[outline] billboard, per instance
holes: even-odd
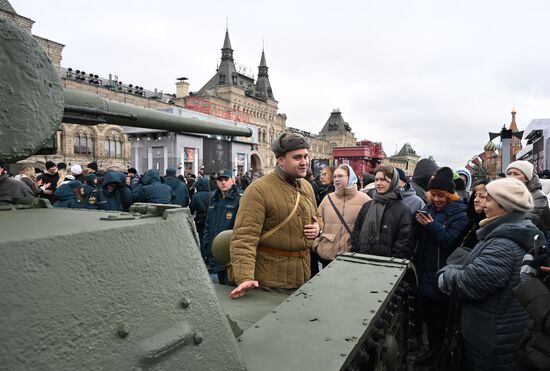
[[[329,166],[329,160],[327,159],[313,159],[311,162],[311,169],[314,176],[320,175],[322,171],[325,167]]]
[[[194,162],[195,154],[195,148],[185,147],[184,148],[184,162]]]
[[[204,163],[203,163],[205,175],[214,173],[224,169],[228,169],[233,170],[233,167],[231,153],[231,142],[215,139],[203,138],[203,155]]]

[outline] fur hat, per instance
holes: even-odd
[[[506,173],[508,173],[508,170],[512,168],[516,169],[522,172],[526,177],[529,182],[533,178],[534,172],[534,166],[530,162],[522,160],[518,160],[511,163],[510,163],[506,169]]]
[[[80,175],[82,172],[82,167],[78,164],[74,164],[70,169],[71,174],[75,176]]]
[[[520,181],[514,178],[503,178],[491,182],[486,185],[486,192],[507,211],[527,211],[533,208],[533,200],[531,195],[526,186]],[[520,163],[525,161],[516,161]]]
[[[437,170],[435,174],[428,184],[428,190],[433,189],[438,189],[446,191],[450,193],[455,193],[455,184],[453,180],[454,175],[452,170],[448,167],[443,167]]]
[[[166,171],[166,176],[176,176],[176,169],[174,168],[167,168]]]
[[[272,143],[272,150],[276,157],[284,156],[287,152],[299,149],[310,149],[310,144],[307,138],[302,135],[298,133],[285,131],[276,138]]]

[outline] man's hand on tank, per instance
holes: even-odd
[[[318,223],[318,221],[316,217],[312,217],[312,224],[308,224],[304,226],[304,234],[307,240],[313,240],[319,235],[320,231],[320,227]]]
[[[245,281],[238,285],[238,287],[233,290],[230,294],[231,299],[236,299],[245,295],[246,295],[247,291],[254,288],[258,288],[260,286],[259,285],[258,281],[252,280],[247,280],[249,281]]]

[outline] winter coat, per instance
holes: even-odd
[[[532,210],[527,213],[527,217],[532,220],[535,225],[544,233],[546,233],[550,227],[550,210],[548,206],[548,200],[542,190],[542,186],[539,179],[538,175],[533,175],[533,178],[527,183],[527,187],[531,194],[533,198],[534,205]]]
[[[165,176],[164,180],[164,184],[168,185],[172,188],[171,197],[171,204],[179,205],[183,207],[189,207],[189,193],[185,184],[177,178],[173,176]]]
[[[443,291],[456,293],[458,299],[462,301],[462,315],[461,322],[467,362],[469,370],[517,370],[514,355],[518,349],[524,326],[527,320],[527,313],[511,290],[520,282],[520,273],[523,257],[532,245],[534,236],[542,233],[528,220],[524,220],[525,216],[523,212],[513,212],[494,219],[486,224],[482,222],[482,226],[477,233],[479,242],[468,256],[463,266],[450,265],[441,270]]]
[[[275,171],[252,182],[241,199],[230,247],[232,275],[237,285],[247,280],[257,280],[260,284],[268,287],[289,289],[298,288],[310,278],[310,258],[309,254],[299,257],[291,257],[277,256],[257,249],[260,236],[273,229],[289,215],[296,204],[297,194],[301,193],[298,208],[290,220],[273,234],[261,242],[261,246],[285,252],[309,251],[313,242],[304,238],[304,224],[311,224],[313,216],[318,216],[313,190],[309,182],[303,179],[298,179],[300,186],[299,191],[280,176]]]
[[[216,263],[213,258],[212,253],[212,242],[219,233],[225,230],[233,229],[239,205],[240,197],[237,187],[234,184],[224,198],[220,189],[214,192],[210,199],[206,220],[206,225],[204,230],[203,243],[203,249],[206,253],[210,267],[216,272],[224,271],[226,267]]]
[[[425,202],[417,194],[416,190],[410,184],[406,184],[404,189],[401,191],[403,199],[402,200],[409,208],[411,212],[411,216],[415,217],[414,216],[418,210],[420,210],[425,207]]]
[[[513,289],[520,302],[526,309],[530,318],[525,334],[520,346],[519,357],[519,363],[523,369],[530,370],[550,370],[550,293],[547,288],[539,279],[533,278],[522,283]]]
[[[191,199],[190,205],[190,209],[191,213],[196,213],[195,220],[198,228],[205,226],[209,202],[210,196],[210,191],[208,179],[201,177],[194,182],[194,187],[196,191],[193,195]]]
[[[141,179],[140,183],[132,190],[132,198],[133,202],[144,202],[151,203],[170,204],[172,189],[170,186],[161,183],[158,171],[154,170],[147,170]]]
[[[341,222],[327,196],[325,197],[319,207],[319,212],[323,226],[323,231],[321,236],[316,239],[313,245],[313,250],[317,252],[320,257],[326,260],[333,260],[339,252],[351,251],[351,236]],[[329,195],[345,221],[349,229],[353,231],[358,213],[364,204],[371,200],[366,194],[358,191],[356,185],[349,188],[340,188]]]
[[[423,296],[435,299],[444,297],[437,288],[436,273],[440,268],[446,265],[446,261],[448,257],[460,243],[460,238],[468,224],[466,212],[466,205],[459,201],[449,204],[440,211],[436,211],[435,207],[431,204],[426,205],[423,210],[427,211],[435,221],[423,227],[418,224],[415,233],[417,239],[416,250],[414,256],[414,260],[419,282],[419,294]]]
[[[334,192],[335,192],[335,188],[333,184],[331,184],[318,188],[318,193],[317,198],[319,202],[319,206],[322,201],[323,201],[327,194]]]
[[[12,203],[19,199],[32,198],[34,197],[34,194],[30,188],[23,182],[14,178],[10,177],[5,173],[0,176],[0,202],[7,202]]]
[[[412,238],[413,234],[411,213],[407,205],[399,199],[389,201],[386,206],[383,213],[380,225],[379,238],[379,243],[370,249],[366,242],[360,240],[360,233],[369,209],[374,201],[370,201],[363,205],[357,217],[352,238],[352,251],[381,256],[410,259],[412,252]]]
[[[96,204],[98,209],[103,210],[122,211],[127,210],[132,203],[132,192],[126,187],[124,174],[116,172],[107,172],[103,180],[101,188],[96,194],[97,199]],[[107,186],[110,184],[116,184],[118,189],[114,192],[109,192]]]
[[[54,202],[53,206],[59,208],[82,208],[82,203],[77,196],[71,187],[67,184],[63,184],[56,190],[54,194],[54,198],[55,202]]]
[[[57,183],[59,180],[59,173],[52,174],[46,171],[46,172],[38,176],[37,178],[42,180],[43,181],[43,185],[50,184],[48,190],[52,192],[52,194],[41,193],[41,197],[44,198],[49,199],[52,204],[53,204],[54,197],[53,195],[55,192],[57,188]]]
[[[37,197],[40,195],[41,191],[41,189],[36,185],[35,181],[28,176],[26,175],[21,175],[20,180],[21,181],[27,185],[32,192],[35,197]]]

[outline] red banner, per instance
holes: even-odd
[[[185,98],[185,108],[195,111],[233,121],[245,123],[250,123],[250,115],[246,113],[235,110],[229,107],[210,102],[193,96],[189,96]]]

